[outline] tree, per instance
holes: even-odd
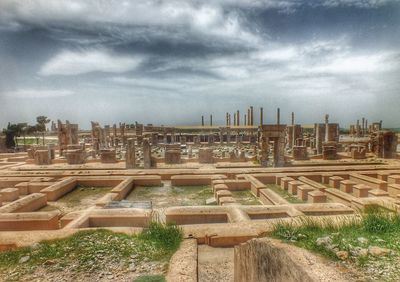
[[[23,131],[23,129],[26,125],[26,123],[11,124],[10,121],[7,126],[7,128],[3,129],[3,132],[6,136],[6,147],[9,148],[15,148],[17,145],[18,147],[18,142],[17,137],[19,137]]]
[[[37,123],[36,128],[37,126],[37,131],[42,133],[43,141],[43,146],[45,143],[45,138],[46,124],[50,122],[50,118],[49,120],[46,116],[38,116],[36,119]]]

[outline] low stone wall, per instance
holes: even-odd
[[[117,196],[113,199],[114,201],[117,200],[119,201],[125,198],[131,191],[134,186],[134,177],[128,177],[123,181],[112,189],[111,192],[117,194]]]
[[[76,179],[72,177],[68,177],[59,182],[56,183],[46,188],[41,190],[41,194],[42,193],[46,194],[48,202],[49,201],[55,201],[62,197],[64,195],[73,190],[77,185],[77,181]]]
[[[305,250],[296,247],[281,243],[279,241],[266,238],[254,239],[235,247],[234,254],[234,282],[249,282],[272,281],[293,282],[342,281],[346,281],[336,269],[323,263],[321,259]]]
[[[55,230],[60,228],[58,219],[60,212],[58,211],[52,211],[50,212],[45,212],[23,213],[12,213],[0,214],[0,231],[13,231],[36,230]]]
[[[94,209],[90,210],[86,213],[81,214],[73,217],[75,218],[66,225],[69,228],[85,228],[108,227],[146,227],[151,219],[151,211],[143,209],[130,208],[128,209]]]
[[[9,213],[26,212],[30,212],[35,211],[47,205],[46,195],[41,193],[35,193],[30,195],[29,195],[19,199],[15,201],[0,207],[0,213]]]
[[[186,186],[207,185],[211,185],[213,180],[220,179],[224,179],[228,178],[224,175],[177,175],[171,177],[171,184],[177,186]]]

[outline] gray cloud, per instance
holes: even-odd
[[[0,4],[0,103],[4,108],[0,112],[0,121],[3,126],[10,120],[19,121],[34,120],[35,115],[45,114],[53,118],[67,118],[88,127],[88,120],[98,120],[102,122],[135,121],[168,124],[196,123],[200,115],[213,113],[216,121],[223,122],[224,112],[247,108],[251,104],[265,107],[269,121],[273,120],[273,108],[280,106],[283,114],[295,111],[299,122],[309,123],[322,119],[325,113],[330,113],[332,118],[346,124],[363,115],[371,119],[383,119],[391,126],[396,126],[400,70],[400,5],[399,1],[379,0],[272,1],[226,0],[208,2],[183,0],[165,1],[157,0],[139,1],[91,1],[2,0]]]

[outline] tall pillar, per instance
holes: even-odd
[[[328,142],[329,140],[329,116],[327,113],[325,116],[325,142]]]
[[[238,125],[237,124],[237,120],[236,113],[234,113],[234,126]]]
[[[263,107],[261,107],[260,110],[260,125],[263,125]]]
[[[127,141],[126,157],[126,167],[127,169],[131,169],[135,168],[136,164],[135,147],[135,141],[133,138],[129,138]]]
[[[361,121],[357,120],[356,129],[356,137],[359,137],[360,135],[360,122]]]
[[[212,114],[211,116],[210,114],[210,126],[214,125],[213,124]]]
[[[229,126],[229,115],[230,114],[226,113],[226,126]]]
[[[250,107],[247,111],[247,124],[248,126],[251,125],[251,114]],[[245,119],[246,121],[246,118]]]
[[[277,108],[277,124],[279,127],[280,123],[280,108]]]
[[[204,116],[202,116],[201,119],[201,125],[204,126]]]
[[[363,116],[362,121],[362,136],[366,135],[365,134],[365,119]]]
[[[254,125],[254,121],[253,112],[254,114],[253,106],[250,106],[250,125],[253,126]]]
[[[237,124],[235,125],[240,126],[240,113],[238,109],[236,114],[237,120]]]
[[[248,125],[248,118],[246,114],[244,116],[244,124],[245,126]]]
[[[291,122],[292,126],[292,137],[291,144],[293,149],[293,146],[295,146],[296,135],[295,132],[296,134],[295,125],[295,119],[294,112],[292,112]]]

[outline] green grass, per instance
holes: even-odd
[[[302,200],[290,194],[279,186],[280,185],[272,184],[266,184],[267,188],[270,189],[285,199],[290,203],[296,204],[301,203],[305,203]]]
[[[73,205],[77,205],[83,200],[81,199],[94,196],[97,198],[99,198],[104,195],[111,191],[112,187],[94,187],[78,186],[70,192],[65,195],[61,198],[58,201],[67,203]]]
[[[153,207],[178,206],[184,206],[205,205],[207,199],[213,197],[213,192],[210,186],[206,185],[200,186],[165,186],[145,187],[137,186],[126,198],[126,200],[131,201],[152,201]]]
[[[147,276],[142,276],[132,281],[137,282],[165,282],[166,280],[164,276],[158,275],[150,275],[152,276],[146,275]]]
[[[358,219],[345,220],[339,224],[335,224],[331,219],[320,220],[307,217],[291,222],[280,222],[275,224],[272,236],[294,244],[298,246],[320,254],[333,260],[339,260],[336,256],[337,251],[346,251],[350,254],[347,262],[363,270],[372,269],[391,269],[391,266],[396,265],[400,262],[400,216],[395,213],[375,206],[371,206],[362,213]],[[358,256],[354,254],[355,250],[360,249],[368,249],[369,246],[375,246],[392,250],[391,254],[383,258],[376,258],[369,254],[366,256]],[[400,280],[400,271],[396,266],[392,270],[387,272],[385,277],[374,278],[391,281]],[[332,241],[331,248],[317,244],[317,239],[328,236]],[[364,238],[368,240],[364,242],[359,239]]]
[[[244,190],[242,191],[231,191],[232,193],[233,199],[234,197],[237,201],[239,203],[243,205],[262,205],[252,193],[250,190]]]
[[[166,254],[175,252],[178,248],[182,239],[182,230],[178,226],[174,225],[164,225],[160,223],[156,222],[151,222],[148,228],[141,233],[138,238],[146,242],[154,242],[158,248],[164,250],[168,253]]]
[[[179,247],[182,237],[182,232],[180,228],[174,225],[165,225],[158,223],[151,223],[148,228],[138,235],[130,235],[119,233],[114,233],[110,231],[101,229],[78,232],[67,238],[41,242],[32,247],[26,247],[0,253],[0,276],[8,272],[18,271],[19,275],[14,278],[16,278],[32,272],[38,267],[46,265],[46,270],[51,271],[62,271],[65,267],[74,265],[73,270],[79,272],[90,272],[106,270],[108,267],[116,262],[128,267],[133,257],[138,264],[142,261],[157,261],[167,263],[172,255]],[[20,259],[28,255],[30,259],[24,263],[20,263]]]

